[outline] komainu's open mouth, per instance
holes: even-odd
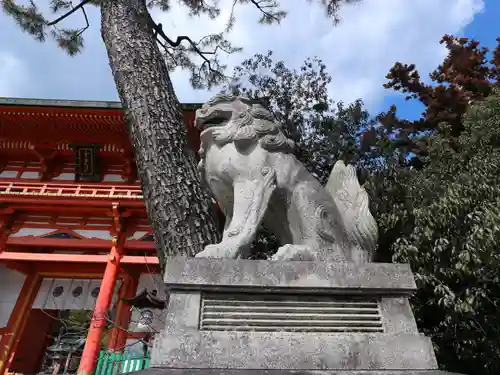
[[[202,131],[211,127],[220,126],[224,125],[230,121],[232,115],[232,111],[212,110],[208,109],[205,113],[201,110],[197,110],[195,122],[195,127]]]

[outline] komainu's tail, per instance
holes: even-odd
[[[357,177],[355,168],[351,165],[346,165],[341,161],[337,161],[333,168],[328,181],[325,187],[335,201],[341,213],[347,234],[350,240],[356,243],[364,254],[360,256],[366,261],[371,261],[376,249],[378,238],[378,229],[377,224],[369,209],[369,198],[367,192],[360,184]],[[359,255],[353,257],[359,259]]]

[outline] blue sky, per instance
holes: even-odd
[[[294,0],[294,7],[289,7],[290,1],[281,2],[290,15],[280,26],[263,26],[257,24],[259,14],[251,5],[241,6],[236,11],[237,21],[229,39],[243,47],[244,52],[227,57],[226,61],[231,68],[255,53],[264,53],[270,49],[290,67],[298,67],[305,58],[317,56],[324,60],[333,78],[330,90],[333,99],[347,102],[362,98],[372,114],[387,109],[390,104],[397,104],[400,114],[406,117],[417,117],[422,109],[417,103],[406,102],[392,92],[383,89],[384,77],[395,61],[415,63],[422,76],[426,76],[445,57],[445,51],[439,43],[441,36],[446,33],[477,38],[485,45],[495,47],[495,37],[500,36],[500,27],[497,20],[500,9],[499,0],[363,0],[359,5],[342,8],[343,22],[337,27],[333,27],[318,2],[311,5],[307,0]],[[99,10],[88,7],[91,28],[85,32],[85,51],[76,57],[69,57],[52,42],[38,43],[18,28],[11,19],[0,13],[0,96],[92,100],[118,100],[99,30]],[[196,38],[222,29],[233,0],[221,0],[223,11],[220,20],[190,19],[183,8],[174,2],[172,11],[168,13],[154,12],[153,17],[162,23],[171,36],[187,34]],[[212,94],[205,91],[194,91],[190,88],[185,72],[176,72],[173,76],[174,86],[181,102],[201,102]],[[82,26],[83,17],[76,15],[68,21],[71,26]],[[49,0],[34,0],[41,6],[46,6]]]

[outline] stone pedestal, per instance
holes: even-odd
[[[418,332],[408,299],[417,288],[408,265],[371,263],[363,265],[310,262],[290,262],[189,258],[171,258],[167,263],[165,282],[170,293],[165,328],[155,339],[149,373],[185,375],[189,374],[224,375],[326,374],[373,375],[405,374],[410,375],[440,374],[430,340]]]

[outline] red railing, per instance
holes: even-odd
[[[115,186],[68,184],[42,183],[10,182],[0,182],[0,196],[29,196],[52,197],[103,199],[124,199],[143,200],[142,191],[139,186]]]

